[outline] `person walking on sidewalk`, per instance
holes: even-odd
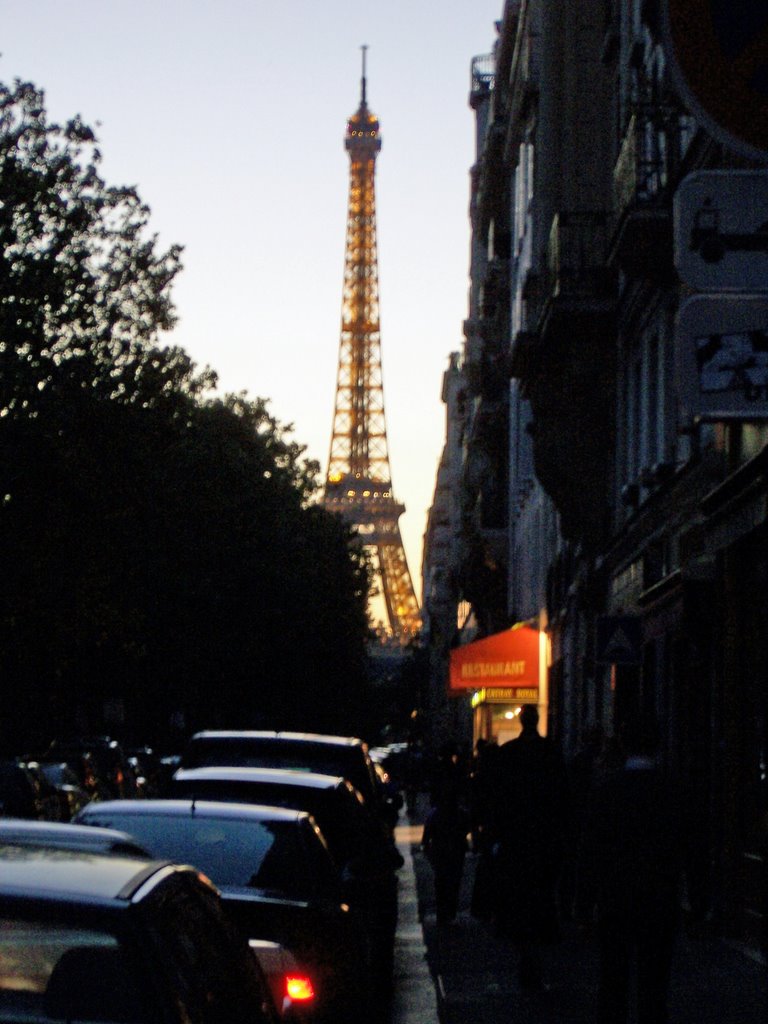
[[[672,783],[659,764],[657,732],[653,723],[635,722],[623,728],[620,738],[626,751],[623,766],[604,780],[595,793],[587,825],[583,853],[585,881],[590,874],[596,907],[600,963],[598,1024],[625,1024],[630,1018],[641,1024],[666,1024],[673,950],[680,917],[680,889],[684,860],[680,802]],[[634,973],[638,1016],[629,1017],[631,979]]]
[[[466,779],[458,748],[453,744],[447,744],[441,752],[431,791],[431,808],[426,819],[422,840],[422,847],[434,873],[437,924],[441,926],[452,923],[457,916],[460,889],[468,845],[467,839],[470,823],[466,802]]]
[[[476,857],[470,905],[470,913],[475,919],[489,921],[493,919],[496,899],[496,888],[493,864],[492,833],[488,801],[488,780],[492,772],[493,759],[498,748],[497,742],[478,739],[469,777],[470,811],[470,828],[472,849]]]
[[[525,705],[520,712],[521,735],[500,746],[495,754],[490,782],[489,799],[498,906],[495,923],[499,934],[512,940],[519,952],[518,976],[521,987],[534,990],[544,987],[542,972],[543,946],[560,938],[557,892],[564,854],[564,837],[567,823],[568,797],[565,771],[561,758],[551,741],[538,733],[538,711],[534,705]]]

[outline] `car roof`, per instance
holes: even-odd
[[[240,740],[259,739],[283,740],[293,742],[309,742],[322,743],[335,746],[365,746],[364,741],[357,737],[341,736],[308,732],[290,731],[255,730],[203,730],[193,735],[190,742],[195,742],[202,739]]]
[[[176,798],[172,799],[121,799],[109,801],[97,801],[89,804],[78,813],[78,821],[85,821],[90,817],[120,816],[126,819],[151,814],[159,814],[169,817],[187,817],[193,815],[197,817],[251,819],[255,822],[273,822],[288,821],[293,822],[302,817],[309,818],[307,812],[259,804],[245,804],[225,801],[199,800],[195,798]]]
[[[49,847],[0,843],[0,896],[26,896],[32,898],[80,899],[95,902],[128,901],[147,880],[171,866],[164,860],[140,861],[134,858]]]
[[[226,766],[204,766],[196,768],[181,768],[174,773],[173,780],[181,782],[214,781],[268,783],[322,790],[327,790],[351,785],[344,777],[311,772],[296,769]]]
[[[129,833],[119,830],[77,824],[15,819],[0,820],[0,843],[22,845],[43,845],[60,849],[82,850],[97,853],[117,853],[133,857],[148,857],[149,855]]]

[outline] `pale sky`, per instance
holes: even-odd
[[[78,113],[97,130],[103,155],[102,174],[110,185],[137,185],[162,248],[176,242],[184,246],[183,265],[172,294],[181,321],[165,340],[182,346],[200,367],[210,365],[219,375],[221,389],[267,398],[273,413],[326,469],[331,435],[339,341],[349,162],[343,144],[346,121],[360,103],[361,45],[367,45],[367,99],[382,128],[376,180],[380,306],[384,391],[393,491],[407,509],[400,522],[411,574],[419,596],[422,541],[445,433],[445,410],[439,395],[450,352],[460,350],[467,309],[469,254],[469,170],[474,159],[474,121],[468,102],[471,58],[491,52],[505,0],[72,0],[0,0],[0,80],[27,79],[44,89],[50,118],[63,119]]]

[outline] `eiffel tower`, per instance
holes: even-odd
[[[343,516],[351,524],[370,555],[388,618],[389,638],[403,644],[416,634],[421,626],[420,612],[410,576],[398,521],[406,508],[393,497],[386,434],[381,360],[374,177],[376,157],[381,147],[378,120],[368,107],[366,97],[366,48],[362,47],[361,101],[358,109],[348,121],[344,145],[351,158],[340,341],[333,429],[323,501],[324,507]]]

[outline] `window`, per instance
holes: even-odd
[[[307,898],[311,881],[307,873],[296,822],[262,822],[246,819],[192,815],[185,817],[160,814],[122,815],[117,812],[109,815],[108,827],[124,829],[138,839],[152,854],[180,863],[193,863],[218,886],[229,888],[260,888],[277,890],[297,899]],[[107,819],[99,815],[97,810],[88,820],[93,823],[106,824]]]
[[[650,467],[660,461],[659,456],[661,435],[660,412],[660,394],[662,386],[659,358],[659,342],[658,337],[654,335],[649,341],[647,347],[646,396],[646,427],[645,464]]]
[[[654,331],[646,334],[639,339],[639,344],[628,352],[623,377],[622,395],[623,407],[621,414],[619,479],[624,484],[642,483],[648,487],[655,485],[649,470],[666,459],[665,418],[666,391],[665,387],[666,353],[659,334]]]
[[[69,926],[53,921],[42,921],[0,917],[0,1016],[5,1020],[39,1022],[51,1020],[83,1019],[121,1024],[146,1024],[157,1019],[144,1004],[138,970],[113,935],[104,932]]]

